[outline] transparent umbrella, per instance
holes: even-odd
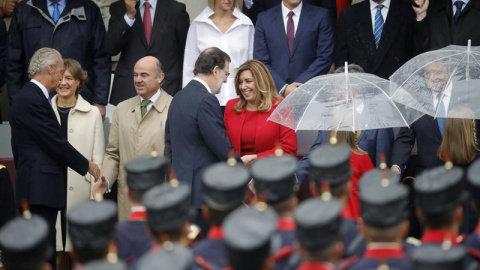
[[[411,122],[404,118],[394,103],[386,92],[389,88],[389,81],[371,74],[363,73],[348,73],[348,67],[345,73],[323,75],[314,78],[302,85],[285,98],[268,119],[296,130],[334,130],[352,131],[395,127],[408,126]],[[419,118],[421,114],[416,113]]]
[[[394,101],[404,106],[399,106],[400,110],[412,108],[422,113],[430,115],[434,117],[451,118],[459,118],[480,119],[480,47],[471,47],[469,41],[467,46],[457,46],[451,45],[439,50],[427,52],[417,56],[406,63],[395,72],[390,78],[391,83],[390,90],[391,96]]]

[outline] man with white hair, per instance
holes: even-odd
[[[61,128],[57,120],[48,98],[62,77],[64,66],[62,58],[58,51],[48,48],[42,48],[37,51],[31,59],[28,70],[30,80],[17,95],[11,109],[10,117],[13,156],[17,172],[16,193],[16,200],[17,208],[21,207],[23,202],[27,202],[30,206],[30,211],[34,214],[41,216],[47,221],[49,229],[49,243],[54,249],[56,241],[55,226],[58,211],[64,209],[66,205],[66,165],[81,175],[91,174],[97,179],[101,173],[97,165],[88,160],[71,145],[61,134]],[[55,270],[55,259],[53,255],[49,262]]]

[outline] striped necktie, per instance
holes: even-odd
[[[379,46],[382,33],[384,24],[384,21],[381,11],[384,6],[385,5],[376,5],[377,11],[375,15],[375,19],[374,34],[376,48],[378,49]]]

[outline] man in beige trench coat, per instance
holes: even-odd
[[[112,123],[110,129],[109,138],[101,170],[102,174],[102,179],[97,182],[94,189],[103,192],[107,189],[107,180],[110,187],[118,178],[118,208],[120,221],[127,220],[129,216],[130,207],[125,197],[126,179],[126,172],[124,168],[125,164],[134,158],[151,153],[153,143],[156,147],[157,153],[164,153],[164,144],[165,124],[172,97],[160,87],[165,76],[160,61],[151,55],[140,59],[135,65],[133,78],[137,96],[124,101],[118,104],[113,115]]]

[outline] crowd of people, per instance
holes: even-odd
[[[416,54],[450,45],[480,45],[480,34],[473,26],[480,22],[479,0],[365,0],[341,11],[337,22],[334,0],[244,0],[241,11],[236,0],[209,0],[207,6],[190,24],[185,5],[173,0],[121,0],[110,5],[110,21],[106,31],[98,6],[90,0],[17,1],[3,0],[1,17],[13,12],[8,32],[0,19],[0,85],[6,83],[11,105],[12,150],[17,174],[15,190],[2,181],[0,237],[1,261],[7,269],[57,269],[55,251],[71,252],[76,269],[303,269],[375,269],[383,267],[406,269],[478,269],[480,249],[477,208],[480,196],[478,120],[434,118],[426,114],[394,135],[392,128],[330,134],[320,130],[316,142],[299,162],[297,158],[297,136],[294,130],[267,120],[283,99],[308,80],[330,72],[371,73],[386,79]],[[434,93],[442,91],[448,83],[447,70],[443,65],[426,65],[423,75],[434,83],[425,86]],[[116,105],[106,143],[103,126],[107,102]],[[434,104],[447,109],[454,95],[433,95]],[[115,183],[119,184],[116,203],[101,198]],[[120,53],[110,93],[111,56]],[[408,189],[401,179],[412,172],[415,179]],[[309,193],[301,202],[296,194],[299,188]],[[416,141],[416,159],[409,158]],[[20,209],[22,217],[15,217],[15,209]],[[353,64],[338,69],[346,62]]]

